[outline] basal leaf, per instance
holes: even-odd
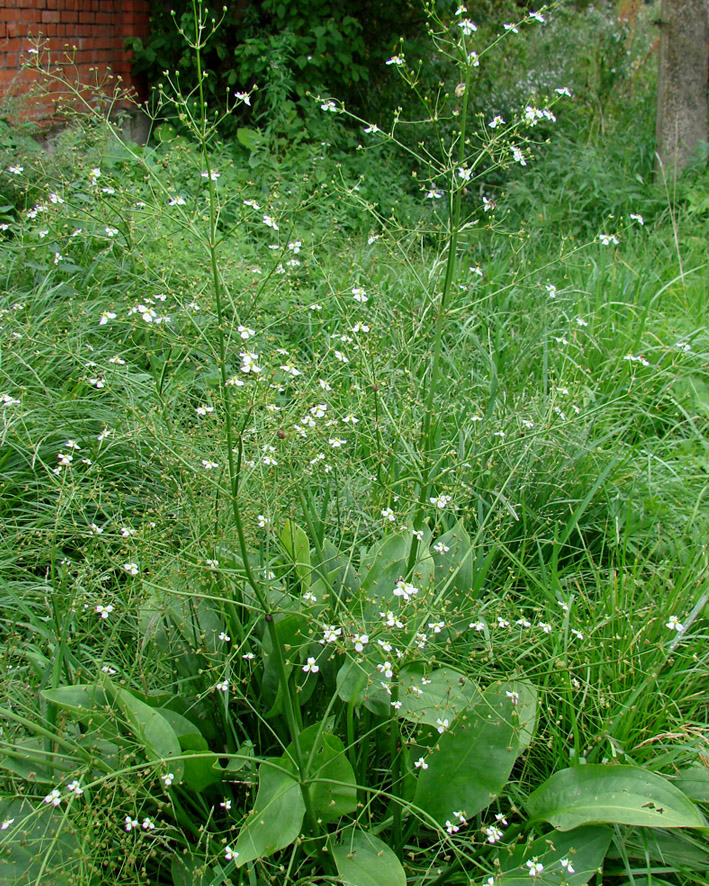
[[[450,723],[464,710],[480,700],[481,694],[476,685],[467,677],[451,668],[443,667],[426,674],[418,667],[404,667],[400,674],[399,702],[403,703],[398,713],[400,717],[414,723],[421,723],[436,727],[438,720],[448,719]]]
[[[608,822],[637,826],[668,828],[685,827],[701,827],[705,825],[704,817],[694,803],[664,777],[635,766],[590,764],[562,770],[556,773],[530,795],[527,801],[527,809],[531,820],[548,820],[554,827],[565,831],[591,822]]]
[[[537,886],[583,886],[594,876],[606,856],[612,835],[610,828],[598,826],[585,826],[563,833],[545,834],[532,842],[518,847],[510,855],[506,851],[499,854],[503,874],[495,880],[496,886],[528,886],[533,883]],[[532,879],[526,861],[532,861],[542,865],[543,870]],[[568,860],[575,873],[569,873],[568,868],[561,864],[562,860]]]
[[[311,569],[310,546],[307,536],[303,529],[291,520],[286,520],[280,536],[280,540],[289,561],[294,567],[304,592],[310,587],[311,579]]]
[[[299,737],[301,752],[308,765],[308,777],[310,781],[310,792],[316,816],[325,822],[333,821],[343,815],[354,811],[357,806],[356,779],[351,764],[347,758],[344,744],[336,735],[326,732],[320,732],[320,724],[316,724],[302,731]],[[293,755],[293,745],[288,749]]]
[[[300,834],[305,810],[305,804],[290,761],[286,756],[265,761],[259,768],[259,787],[253,810],[240,832],[234,849],[238,852],[237,865],[240,866],[250,861],[267,856],[290,845]]]
[[[344,832],[342,843],[332,847],[332,852],[340,879],[344,886],[406,886],[406,874],[397,856],[383,841],[368,832],[353,828]]]
[[[136,742],[142,746],[148,760],[168,760],[173,757],[179,757],[181,753],[180,743],[171,725],[160,712],[134,697],[130,692],[114,685],[111,689],[117,704]],[[184,767],[181,760],[170,763],[170,768],[178,782],[182,779]]]
[[[445,726],[445,717],[441,717],[443,732],[435,748],[426,758],[428,766],[418,777],[414,803],[441,825],[452,818],[454,809],[460,811],[468,818],[485,809],[504,788],[517,756],[530,740],[536,717],[536,692],[528,683],[494,684],[486,690],[479,702]]]

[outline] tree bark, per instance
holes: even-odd
[[[657,172],[675,178],[697,155],[698,148],[708,140],[709,5],[709,0],[662,0],[660,25],[660,44],[656,133]]]

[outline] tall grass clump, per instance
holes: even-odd
[[[179,26],[196,74],[192,84],[165,73],[153,143],[132,146],[92,106],[43,153],[3,140],[0,365],[0,595],[4,701],[0,709],[0,879],[9,884],[410,884],[700,884],[706,881],[707,727],[707,426],[706,247],[696,236],[701,169],[652,217],[615,192],[612,214],[591,209],[556,234],[520,196],[531,175],[561,208],[571,183],[559,180],[555,140],[572,145],[577,116],[598,112],[558,79],[488,114],[475,106],[477,91],[502,48],[544,38],[568,13],[531,11],[488,31],[489,47],[464,6],[446,17],[427,7],[432,53],[450,73],[436,92],[424,87],[403,43],[388,60],[422,108],[417,118],[364,121],[329,94],[309,97],[321,118],[311,139],[284,146],[283,135],[241,126],[232,144],[208,104],[203,55],[219,24],[197,0]],[[248,114],[252,92],[238,87],[225,113]],[[394,163],[401,200],[380,180]],[[51,80],[58,75],[41,52],[33,62]],[[658,199],[649,184],[637,200]],[[595,176],[590,163],[578,190]]]

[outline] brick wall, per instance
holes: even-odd
[[[70,81],[91,84],[104,79],[109,72],[122,77],[121,86],[133,89],[141,97],[144,86],[131,77],[131,56],[124,46],[125,38],[131,36],[145,37],[149,27],[149,0],[0,0],[0,94],[10,92],[15,95],[25,94],[39,78],[37,70],[20,70],[28,52],[39,41],[44,53],[49,53],[53,67],[62,66]],[[19,102],[20,114],[51,119],[57,92],[56,86],[50,94],[30,102]]]

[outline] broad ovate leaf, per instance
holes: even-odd
[[[495,886],[530,886],[531,882],[537,886],[583,886],[594,876],[606,856],[612,835],[611,828],[599,826],[585,826],[567,832],[546,834],[529,843],[517,847],[510,854],[506,851],[500,853],[502,875],[495,879]],[[531,880],[528,862],[540,865],[542,869]],[[569,873],[569,867],[573,869],[573,873]]]
[[[306,806],[291,761],[286,756],[265,760],[259,768],[259,787],[254,807],[241,830],[234,848],[238,854],[236,861],[238,866],[272,854],[290,845],[300,835]]]
[[[399,700],[401,704],[398,714],[401,718],[416,724],[421,723],[436,727],[438,721],[448,719],[450,723],[465,710],[480,700],[481,694],[476,685],[468,678],[459,672],[447,667],[441,667],[426,674],[421,667],[404,667],[400,673]]]
[[[664,777],[638,767],[623,765],[589,764],[565,769],[556,773],[530,795],[527,801],[527,810],[531,820],[546,820],[563,832],[588,823],[605,822],[637,826],[667,828],[690,827],[704,827],[706,822],[698,807],[684,794]]]
[[[536,716],[536,690],[530,685],[519,681],[489,686],[478,702],[447,724],[442,716],[438,729],[443,730],[437,743],[426,759],[429,768],[420,771],[413,803],[440,825],[453,818],[454,810],[461,811],[469,818],[484,810],[501,792],[508,780],[517,756],[528,744],[532,737]]]
[[[343,886],[406,886],[406,874],[397,856],[382,840],[370,833],[356,828],[350,828],[344,832],[342,842],[332,847],[332,854]]]

